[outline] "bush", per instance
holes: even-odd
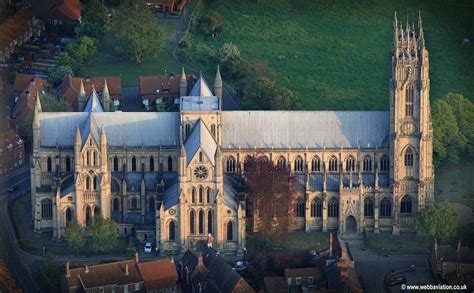
[[[250,66],[248,62],[243,59],[239,57],[232,57],[227,60],[223,65],[222,70],[223,77],[226,79],[230,79],[237,80],[245,78],[249,74],[250,68]]]
[[[66,65],[64,66],[59,66],[54,69],[50,74],[48,77],[48,82],[53,85],[57,85],[62,82],[64,78],[68,75],[73,75],[73,72],[70,66]]]
[[[183,63],[190,61],[190,55],[187,50],[179,48],[176,52],[177,57],[180,62]]]
[[[240,59],[240,51],[237,46],[232,43],[224,43],[222,47],[219,52],[219,58],[221,62],[226,62],[230,59]]]
[[[199,18],[198,22],[198,26],[197,26],[200,32],[206,35],[213,35],[220,32],[222,28],[224,22],[224,18],[219,14],[218,13],[213,11],[209,11],[209,12]]]

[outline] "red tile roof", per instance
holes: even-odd
[[[14,94],[19,97],[18,101],[14,107],[13,111],[10,116],[15,120],[15,125],[20,125],[22,121],[27,118],[28,114],[33,112],[36,104],[36,100],[37,94],[41,95],[45,93],[49,85],[45,80],[40,77],[31,75],[23,74],[17,74],[15,81],[14,90]]]
[[[138,264],[139,270],[141,275],[144,282],[145,287],[148,292],[161,289],[170,288],[177,286],[178,276],[175,263],[172,258],[167,258],[165,259],[157,260]]]
[[[121,99],[121,77],[93,77],[91,78],[82,78],[85,91],[86,95],[84,103],[86,103],[92,91],[92,86],[93,84],[97,92],[101,92],[104,87],[104,81],[107,80],[107,84],[109,92],[111,99]],[[66,77],[60,85],[58,91],[59,97],[61,101],[65,101],[72,105],[73,109],[77,111],[78,104],[77,103],[77,98],[80,86],[81,77]]]
[[[3,46],[7,46],[11,42],[17,38],[22,38],[24,33],[30,29],[31,29],[31,14],[32,16],[31,10],[27,8],[24,8],[16,14],[5,21],[4,23],[0,24],[0,42]]]
[[[9,129],[5,131],[0,133],[0,150],[6,150],[10,144],[13,147],[23,144],[23,142],[19,135],[13,130]]]
[[[162,75],[160,76],[139,76],[139,91],[142,99],[156,99],[160,97],[171,97],[175,98],[180,96],[180,91],[179,82],[181,78],[181,75],[171,76]],[[187,93],[191,90],[195,77],[194,75],[186,75],[187,83]],[[157,89],[159,89],[159,93],[157,93]]]

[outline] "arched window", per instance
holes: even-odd
[[[320,199],[318,198],[314,199],[313,199],[311,203],[311,217],[321,218],[322,216],[322,203]]]
[[[134,197],[131,201],[131,208],[136,209],[137,207],[137,199],[135,198]]]
[[[405,115],[409,117],[412,117],[413,115],[414,101],[414,89],[412,85],[408,85],[406,88],[406,96],[405,111]]]
[[[116,197],[113,201],[113,211],[119,211],[119,199],[117,198]]]
[[[86,160],[87,164],[85,165],[90,166],[90,153],[91,152],[87,151],[86,156]]]
[[[65,162],[66,168],[66,172],[70,172],[71,170],[71,159],[68,157],[67,156]]]
[[[43,199],[41,202],[41,218],[44,220],[51,220],[52,218],[52,203],[51,199]]]
[[[345,170],[347,172],[354,172],[355,170],[355,161],[353,157],[351,156],[350,156],[346,159],[346,163]]]
[[[167,163],[168,167],[168,171],[173,171],[173,160],[171,156],[169,156],[168,159],[168,165]]]
[[[86,208],[85,218],[86,220],[86,224],[87,226],[91,224],[91,208],[92,207],[88,206]]]
[[[95,175],[93,178],[93,190],[97,190],[97,178]]]
[[[199,188],[199,203],[202,204],[203,202],[203,196],[204,190],[202,186]]]
[[[213,233],[213,215],[211,210],[209,210],[207,214],[207,227],[208,233]]]
[[[299,198],[298,197],[296,204],[296,216],[299,217],[305,217],[305,203],[303,199]]]
[[[338,161],[336,157],[334,156],[332,156],[329,160],[329,172],[337,172],[338,170]]]
[[[335,198],[333,198],[329,201],[328,206],[328,217],[333,218],[339,217],[339,203],[337,199]]]
[[[155,170],[155,166],[154,159],[153,157],[150,157],[149,164],[149,169],[151,172]]]
[[[321,172],[321,160],[317,156],[312,159],[311,170],[313,172]]]
[[[304,167],[303,164],[303,160],[299,155],[294,162],[294,172],[303,172]]]
[[[198,213],[198,232],[199,234],[203,234],[204,232],[204,211],[202,210],[201,209]]]
[[[154,212],[156,209],[155,200],[152,196],[149,200],[149,210],[150,212]]]
[[[371,199],[367,197],[364,200],[364,217],[373,217],[374,215],[374,207],[372,199]]]
[[[168,237],[170,241],[174,241],[176,238],[175,227],[175,223],[174,221],[170,221],[168,225],[168,229],[169,237]]]
[[[216,138],[216,126],[217,125],[213,124],[211,126],[211,132],[213,137]]]
[[[269,160],[267,156],[266,155],[262,155],[258,157],[258,160],[261,162],[268,162]]]
[[[116,157],[114,157],[113,162],[113,169],[114,171],[118,171],[119,170],[118,163],[118,158]]]
[[[72,220],[72,212],[71,208],[67,208],[65,213],[66,225],[67,226],[69,226],[71,224]]]
[[[189,136],[191,132],[191,125],[192,124],[188,123],[185,125],[185,138],[186,140]]]
[[[132,157],[132,164],[131,162],[132,166],[132,171],[136,171],[137,168],[136,163],[137,165],[136,158],[134,157]]]
[[[233,222],[231,221],[230,220],[227,224],[227,239],[228,241],[232,241],[233,239]]]
[[[206,193],[206,201],[208,204],[211,203],[211,189],[209,188],[207,188]]]
[[[196,202],[196,191],[194,187],[192,189],[191,201],[194,205]]]
[[[413,158],[414,156],[413,151],[410,147],[406,150],[404,158],[404,165],[408,167],[412,167],[413,165]]]
[[[86,181],[85,183],[86,187],[85,186],[86,190],[90,190],[90,179],[87,175],[85,182]]]
[[[201,151],[199,153],[199,163],[202,163],[203,161],[203,155]]]
[[[190,217],[189,221],[190,225],[190,232],[191,234],[195,234],[195,213],[192,209],[190,212]]]
[[[366,172],[371,172],[372,170],[372,160],[370,156],[365,156],[363,160],[363,171]]]
[[[380,217],[383,218],[391,217],[391,212],[392,208],[391,205],[391,201],[387,198],[386,197],[382,199],[380,203]]]
[[[389,171],[389,160],[388,156],[384,155],[381,159],[380,164],[380,170],[381,172],[385,172]]]
[[[47,160],[47,172],[52,172],[52,161],[51,157],[48,157]]]
[[[410,196],[406,195],[402,198],[400,208],[400,213],[412,213],[412,200]]]
[[[277,161],[277,166],[282,169],[286,169],[286,161],[285,157],[281,156],[280,156]]]
[[[93,165],[96,166],[97,164],[97,155],[96,151],[93,151]]]
[[[231,156],[227,158],[226,165],[226,172],[235,173],[236,169],[236,161],[234,157],[232,156]]]

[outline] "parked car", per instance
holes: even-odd
[[[150,242],[146,242],[146,243],[144,247],[144,252],[147,253],[151,253],[152,251],[152,243]]]
[[[239,262],[238,260],[233,268],[233,270],[238,271],[242,271],[246,270],[248,266],[248,262],[244,260],[240,260]]]

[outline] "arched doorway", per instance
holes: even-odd
[[[91,210],[90,206],[87,206],[86,209],[85,218],[87,227],[89,224],[90,226],[91,220]]]
[[[345,232],[348,233],[357,233],[357,224],[356,219],[352,216],[348,216],[346,220],[346,228]]]

